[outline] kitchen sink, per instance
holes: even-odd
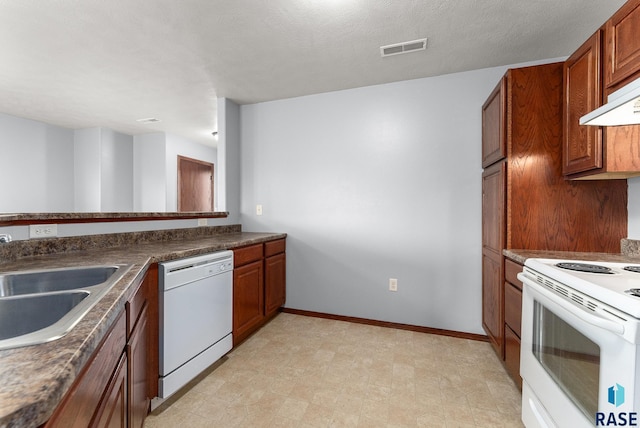
[[[54,270],[30,272],[22,272],[6,274],[0,274],[0,297],[4,296],[8,296],[70,290],[97,285],[103,283],[109,279],[119,268],[118,266],[94,266],[90,267],[68,268]]]
[[[0,299],[0,340],[13,338],[37,331],[47,327],[57,322],[80,304],[91,293],[84,291],[77,291],[64,293],[32,295],[20,298]]]
[[[44,343],[61,338],[70,331],[131,267],[131,265],[110,265],[100,266],[76,267],[57,269],[0,273],[0,350]]]

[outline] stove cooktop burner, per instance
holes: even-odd
[[[613,274],[612,270],[608,267],[604,266],[585,263],[563,262],[555,264],[558,267],[564,269],[582,272],[601,274]]]
[[[640,273],[640,266],[625,266],[623,269],[627,271],[636,273]]]

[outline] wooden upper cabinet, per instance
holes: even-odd
[[[580,117],[600,106],[602,101],[602,94],[600,81],[602,31],[600,29],[591,37],[572,55],[566,61],[563,68],[564,80],[563,126],[563,175],[569,175],[602,167],[603,155],[602,157],[603,141],[601,127],[579,125]]]
[[[483,168],[488,166],[506,157],[506,143],[504,122],[506,99],[506,78],[503,78],[490,95],[482,108],[482,164]]]
[[[629,0],[588,40],[564,63],[563,148],[563,175],[569,179],[582,180],[623,179],[640,175],[640,126],[636,125],[606,127],[584,126],[579,125],[580,117],[603,104],[608,95],[640,76],[640,0]]]
[[[605,25],[606,42],[605,46],[606,56],[606,61],[604,69],[604,81],[605,87],[615,90],[634,79],[640,77],[640,0],[628,0],[609,20]]]

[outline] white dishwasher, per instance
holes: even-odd
[[[174,393],[208,367],[227,353],[232,347],[232,304],[233,254],[232,250],[213,253],[159,264],[159,346],[159,397],[165,399]]]

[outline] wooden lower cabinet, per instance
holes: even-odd
[[[235,268],[234,272],[233,297],[233,334],[234,344],[239,343],[260,326],[264,317],[264,297],[263,260],[259,260],[249,264]]]
[[[157,319],[157,265],[152,265],[145,275],[133,297],[128,301],[108,333],[49,420],[43,426],[48,427],[72,428],[103,427],[141,428],[149,409],[151,399],[157,395],[158,352],[157,337],[158,324]]]
[[[491,344],[500,358],[503,358],[504,334],[503,293],[501,277],[501,272],[502,256],[496,258],[492,253],[487,254],[483,249],[482,262],[482,273],[483,277],[482,286],[482,324]]]
[[[94,421],[102,420],[102,414],[109,408],[117,407],[117,403],[108,400],[122,400],[122,396],[109,394],[110,390],[119,389],[115,382],[110,380],[118,377],[117,373],[122,361],[126,362],[126,356],[124,352],[126,343],[126,318],[123,310],[104,340],[85,367],[83,371],[45,426],[50,427],[73,428],[85,428],[91,426]],[[126,370],[121,374],[126,376]],[[126,387],[123,392],[126,396]]]
[[[117,366],[112,379],[108,386],[103,400],[96,414],[96,418],[91,424],[92,427],[101,428],[110,428],[127,427],[127,361],[126,354],[123,354]]]
[[[133,333],[129,339],[127,346],[128,366],[128,410],[129,428],[142,428],[146,416],[149,410],[151,397],[149,393],[149,374],[147,370],[147,360],[150,353],[149,343],[150,335],[150,326],[148,322],[148,312],[147,305],[145,305],[138,321],[140,326],[134,329]]]
[[[260,244],[234,249],[233,319],[233,341],[234,347],[243,341],[275,315],[284,304],[286,299],[286,269],[285,238]]]
[[[265,316],[269,317],[274,314],[284,305],[286,298],[286,256],[284,252],[265,259]]]

